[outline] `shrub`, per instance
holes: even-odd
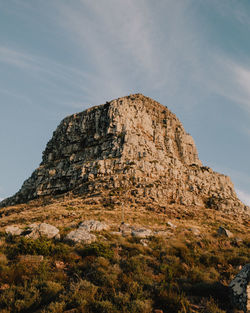
[[[51,302],[46,308],[41,311],[41,313],[63,313],[64,311],[65,306],[65,302]]]
[[[89,309],[92,311],[90,312],[101,313],[117,313],[119,312],[114,306],[111,302],[106,300],[107,301],[95,301],[91,303],[90,302]]]
[[[214,300],[215,299],[211,298],[205,302],[205,306],[203,310],[202,309],[202,313],[225,313],[226,311],[221,310],[217,305]]]
[[[158,307],[161,307],[166,308],[168,313],[179,313],[183,312],[187,313],[192,312],[191,307],[189,302],[183,293],[178,292],[171,288],[167,288],[169,289],[161,289],[159,290],[157,295],[156,296],[156,302]]]
[[[88,304],[94,302],[96,293],[97,293],[98,287],[94,285],[88,281],[83,279],[80,279],[80,280],[76,282],[72,282],[69,287],[69,288],[62,298],[64,303],[66,304],[65,306],[65,310],[69,310],[78,308],[80,312],[85,312],[85,308],[86,309]]]
[[[35,255],[54,256],[59,256],[63,257],[67,254],[69,250],[69,246],[62,244],[64,243],[55,243],[51,240],[44,238],[36,239],[36,240],[28,238],[22,237],[13,238],[11,244],[6,247],[6,251],[5,251],[7,255],[10,259],[16,258],[18,255],[23,254]]]
[[[152,301],[148,300],[142,300],[144,301],[139,300],[135,300],[131,302],[129,306],[129,312],[138,313],[148,313],[152,312]]]
[[[0,296],[0,307],[10,312],[34,312],[37,307],[39,307],[40,301],[40,293],[36,286],[32,284],[31,284],[20,287],[14,286],[10,288],[3,291]]]
[[[43,282],[38,286],[41,293],[42,301],[43,304],[46,304],[55,299],[60,292],[64,289],[62,285],[59,283],[51,281],[45,281],[47,282]]]
[[[86,245],[78,250],[79,254],[83,257],[90,256],[103,257],[109,259],[111,259],[114,255],[113,251],[111,246],[106,244],[95,242],[97,243],[94,243]]]

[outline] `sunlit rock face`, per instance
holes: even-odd
[[[111,198],[128,198],[138,203],[178,204],[187,205],[206,206],[218,209],[241,210],[247,209],[236,196],[233,185],[229,177],[215,172],[210,168],[203,166],[198,157],[197,150],[192,137],[186,132],[177,117],[166,107],[151,99],[140,94],[136,94],[117,99],[65,118],[56,129],[44,152],[41,164],[25,182],[20,190],[14,196],[3,201],[0,205],[4,206],[24,202],[42,196],[61,194],[71,191],[86,197],[97,196],[107,198],[107,192]]]

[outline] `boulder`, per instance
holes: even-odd
[[[138,228],[140,229],[136,229],[132,230],[131,234],[133,234],[131,235],[137,238],[141,238],[142,239],[147,238],[153,235],[153,233],[150,229],[142,228]]]
[[[129,236],[130,236],[132,232],[135,228],[132,226],[128,224],[124,223],[122,223],[119,228],[119,230],[124,237]]]
[[[44,260],[44,256],[42,255],[20,255],[19,258],[20,262],[25,263],[39,263],[43,261]]]
[[[97,231],[97,232],[110,229],[109,228],[109,224],[108,226],[105,222],[102,222],[94,220],[87,220],[83,222],[79,225],[79,228],[83,229],[89,232],[93,231]]]
[[[167,225],[174,229],[177,227],[176,225],[169,221],[168,220]]]
[[[4,285],[0,285],[0,290],[3,290],[1,291],[8,289],[10,289],[11,288],[9,284],[2,284]]]
[[[162,230],[158,230],[160,231],[155,231],[154,234],[154,236],[161,237],[171,237],[172,235],[170,232]]]
[[[243,242],[243,239],[238,237],[235,237],[233,243],[234,245],[239,247]]]
[[[198,228],[194,227],[190,227],[188,230],[194,234],[196,236],[200,235],[200,230]]]
[[[66,235],[68,236],[65,237],[65,241],[75,244],[80,243],[89,244],[95,241],[96,240],[96,236],[92,234],[91,234],[83,228],[79,228],[76,230],[72,231]]]
[[[111,234],[115,236],[121,236],[123,234],[120,232],[114,231],[109,234]]]
[[[225,228],[220,226],[217,231],[217,234],[221,236],[225,236],[229,238],[233,238],[233,234],[228,230]]]
[[[58,239],[60,238],[59,229],[52,225],[46,223],[43,223],[39,224],[33,224],[29,225],[29,229],[26,231],[30,232],[24,237],[35,239],[37,239],[41,237],[45,237],[51,239],[53,238]]]
[[[140,242],[144,247],[147,247],[149,242],[147,239],[141,239]]]
[[[132,230],[134,229],[134,227],[126,223],[121,223],[120,228],[119,226],[119,231],[123,231]]]
[[[55,266],[58,270],[59,269],[63,270],[66,266],[66,264],[62,261],[55,261]]]
[[[242,269],[231,282],[229,286],[231,293],[231,299],[233,307],[233,308],[244,311],[245,312],[249,312],[250,310],[250,264],[246,264]]]
[[[9,225],[11,226],[7,226],[5,229],[5,233],[9,235],[16,236],[21,235],[22,231],[19,227],[14,225]]]

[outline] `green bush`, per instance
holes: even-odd
[[[0,263],[0,311],[4,313],[11,312],[40,312],[61,313],[67,311],[74,313],[117,312],[149,313],[158,308],[166,313],[191,313],[191,302],[204,308],[203,313],[221,313],[228,309],[229,303],[227,287],[217,282],[222,280],[226,285],[237,272],[236,266],[241,265],[247,258],[249,254],[245,244],[239,246],[231,246],[229,241],[213,238],[205,242],[205,250],[198,245],[196,241],[174,240],[169,242],[162,238],[151,238],[147,247],[142,246],[138,239],[132,238],[120,238],[110,235],[107,241],[78,246],[69,246],[65,244],[44,238],[36,240],[21,237],[7,238],[6,242],[1,246]],[[40,254],[46,257],[32,257]]]
[[[161,289],[159,290],[157,295],[156,296],[156,302],[158,307],[166,308],[165,312],[170,313],[190,313],[192,312],[190,304],[188,300],[183,293],[178,292],[171,288],[166,288],[168,289]]]
[[[55,243],[51,240],[44,238],[36,239],[36,240],[28,238],[22,237],[12,238],[11,244],[6,247],[5,252],[7,256],[11,259],[15,258],[19,255],[24,254],[34,255],[53,256],[63,257],[64,256],[69,252],[69,248],[68,246],[63,244],[64,243]]]
[[[202,308],[202,313],[226,313],[226,311],[220,309],[215,302],[213,298],[211,298],[205,302],[205,306],[203,310]]]
[[[100,313],[117,313],[119,312],[114,306],[111,302],[106,300],[107,301],[97,301],[90,303],[89,308],[91,312]]]
[[[78,250],[78,253],[83,257],[91,256],[102,257],[109,259],[113,258],[114,254],[114,253],[111,246],[110,245],[96,242],[91,244],[86,245]]]

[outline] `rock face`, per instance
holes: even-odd
[[[94,220],[88,220],[81,223],[80,222],[79,228],[83,229],[89,232],[93,231],[97,231],[107,230],[109,229],[109,225],[106,224],[106,223]]]
[[[59,229],[58,229],[54,226],[46,223],[43,223],[39,224],[31,224],[29,227],[29,231],[30,231],[26,236],[26,237],[34,239],[37,239],[41,237],[45,237],[51,239],[51,238],[60,239]]]
[[[234,307],[245,312],[250,312],[250,264],[246,264],[238,274],[232,281],[229,286],[232,292],[232,303]]]
[[[0,206],[11,205],[24,202],[42,196],[60,194],[70,191],[86,196],[98,195],[105,200],[123,202],[122,198],[133,199],[138,203],[158,203],[164,205],[171,203],[187,205],[204,205],[217,209],[248,209],[240,201],[235,193],[233,185],[229,177],[215,172],[201,163],[192,137],[186,132],[178,118],[164,106],[153,100],[140,94],[136,94],[117,99],[65,118],[55,131],[44,152],[41,164],[25,182],[20,190],[14,196],[3,201]]]
[[[217,234],[221,236],[225,236],[229,238],[232,238],[233,236],[233,235],[230,231],[225,228],[220,226],[217,231]]]
[[[147,238],[153,235],[152,231],[148,229],[142,228],[138,228],[140,229],[136,229],[131,232],[132,236],[143,239]]]
[[[5,230],[5,233],[12,236],[16,236],[21,235],[22,231],[19,227],[14,225],[9,225],[11,226],[7,226]]]
[[[89,244],[95,241],[96,240],[96,236],[92,234],[89,233],[89,232],[82,228],[78,228],[77,230],[72,231],[65,237],[65,241],[68,242],[76,244],[79,243]]]
[[[43,237],[49,238],[50,239],[54,238],[55,239],[60,239],[59,229],[52,225],[45,223],[39,223],[41,224],[33,223],[35,224],[31,224],[26,228],[19,228],[18,226],[14,225],[7,226],[5,229],[5,233],[8,235],[16,236],[21,235],[25,235],[26,238],[37,239]]]

